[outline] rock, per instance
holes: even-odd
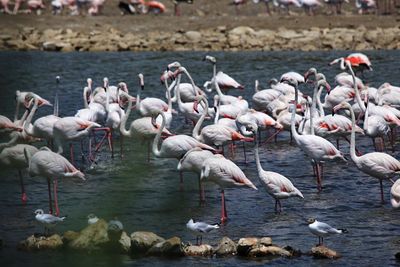
[[[264,237],[262,238],[261,238],[259,243],[262,245],[267,246],[273,245],[272,244],[272,238],[268,237]]]
[[[199,42],[201,40],[202,36],[203,35],[199,32],[195,31],[189,31],[185,33],[186,38],[192,42]]]
[[[247,256],[251,249],[255,248],[258,244],[260,239],[252,237],[246,237],[248,238],[243,238],[239,239],[237,246],[237,254],[243,256]]]
[[[122,232],[117,236],[120,236],[116,240],[112,238],[110,238],[110,232],[109,233],[109,237],[110,239],[109,242],[105,243],[103,247],[103,244],[102,247],[109,252],[114,253],[129,253],[131,248],[131,241],[130,237],[125,233],[127,232]]]
[[[303,35],[293,30],[281,30],[283,31],[279,31],[276,35],[282,38],[287,39],[292,39],[296,38],[303,37]]]
[[[265,246],[260,244],[259,246],[252,248],[249,252],[247,256],[250,257],[258,257],[273,256],[277,256],[290,257],[291,255],[292,254],[288,251],[282,248],[275,246]]]
[[[210,245],[206,244],[204,244],[197,246],[191,245],[184,248],[184,252],[186,256],[212,256],[213,254],[213,249]]]
[[[230,31],[229,30],[229,34],[236,35],[253,35],[255,32],[255,30],[249,27],[245,26],[240,26],[235,28]]]
[[[96,250],[109,241],[107,231],[108,225],[106,221],[101,219],[96,223],[88,226],[80,232],[79,236],[71,242],[69,244],[70,247],[74,249],[85,250]]]
[[[236,243],[229,238],[227,237],[223,237],[220,242],[218,246],[215,251],[216,256],[222,256],[235,255],[237,250],[237,246]]]
[[[131,241],[131,245],[132,253],[145,253],[154,245],[161,242],[166,241],[163,238],[151,232],[133,232],[130,237]]]
[[[29,251],[46,250],[52,250],[61,248],[63,246],[63,242],[60,236],[56,234],[53,235],[49,237],[47,237],[42,236],[36,237],[33,235],[29,237],[25,240],[20,242],[17,248],[21,250]]]
[[[47,41],[42,44],[42,49],[46,51],[58,51],[61,49],[59,48],[58,48],[55,42],[49,41]]]
[[[126,232],[123,232],[119,241],[120,248],[122,252],[129,252],[131,248],[131,240],[129,236],[128,236]]]
[[[63,235],[63,240],[67,243],[68,243],[74,240],[79,237],[80,233],[79,232],[71,231],[66,231]]]
[[[294,248],[290,246],[287,246],[283,248],[288,251],[289,253],[290,251],[291,256],[294,257],[299,257],[303,254],[300,250],[294,249]]]
[[[395,255],[395,259],[398,261],[400,261],[400,252],[397,252]]]
[[[147,254],[150,255],[161,256],[165,256],[169,257],[174,256],[184,256],[184,252],[182,246],[181,239],[177,237],[174,237],[169,239],[162,242],[156,244],[150,248]]]
[[[316,246],[311,249],[311,254],[316,258],[320,258],[337,259],[341,257],[341,256],[339,253],[324,246]]]

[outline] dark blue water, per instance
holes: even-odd
[[[230,220],[225,226],[205,238],[208,243],[215,244],[225,235],[235,240],[244,236],[271,236],[277,245],[289,245],[306,252],[318,241],[308,230],[305,219],[312,216],[337,227],[348,228],[349,234],[326,238],[326,244],[344,256],[336,261],[316,260],[308,256],[292,259],[275,259],[271,263],[275,265],[316,266],[324,265],[357,266],[396,265],[394,254],[400,250],[400,242],[398,237],[400,212],[391,208],[390,203],[380,204],[378,180],[360,173],[352,163],[328,163],[325,168],[324,191],[318,195],[309,161],[297,147],[289,144],[288,134],[283,133],[277,141],[261,148],[261,158],[264,169],[278,172],[290,178],[304,195],[305,200],[291,199],[283,201],[283,213],[275,216],[273,199],[267,194],[258,181],[251,144],[247,145],[249,163],[245,164],[241,149],[233,159],[260,190],[234,189],[226,191],[228,213]],[[85,227],[88,213],[93,213],[107,220],[116,215],[123,223],[128,233],[141,230],[152,231],[166,238],[178,235],[185,242],[194,242],[193,237],[184,226],[190,218],[212,222],[218,221],[220,210],[219,189],[211,184],[206,187],[207,206],[199,206],[196,174],[185,174],[184,192],[179,190],[179,174],[175,171],[177,161],[168,159],[153,159],[148,163],[146,159],[146,146],[134,139],[125,140],[125,157],[121,161],[118,156],[114,159],[102,152],[98,167],[86,174],[88,180],[84,183],[62,179],[59,184],[59,201],[62,214],[68,215],[67,220],[56,228],[61,233],[67,230],[79,230]],[[190,71],[196,83],[200,86],[211,77],[212,67],[201,60],[206,53],[78,53],[60,54],[50,53],[0,52],[0,114],[12,117],[14,110],[13,98],[15,90],[33,91],[52,101],[55,85],[55,75],[63,77],[60,89],[60,116],[73,115],[83,104],[81,93],[87,77],[92,77],[95,86],[100,85],[103,77],[107,76],[112,85],[125,80],[132,93],[137,91],[137,73],[142,72],[145,77],[146,88],[143,96],[164,97],[164,88],[159,82],[160,75],[168,63],[178,60]],[[29,202],[25,207],[20,202],[20,189],[15,171],[0,169],[0,237],[5,240],[5,246],[0,252],[0,266],[110,266],[177,265],[181,266],[214,264],[232,266],[264,265],[271,262],[267,260],[246,260],[234,257],[221,259],[197,258],[168,259],[156,258],[132,259],[128,256],[105,254],[84,254],[68,252],[48,252],[28,253],[16,251],[16,244],[31,234],[43,230],[35,223],[33,211],[39,208],[47,209],[47,187],[44,177],[26,178]],[[338,69],[326,66],[331,60],[348,52],[247,52],[243,53],[211,53],[218,58],[218,67],[246,86],[246,90],[239,93],[250,101],[252,95],[254,80],[259,79],[264,86],[269,79],[291,69],[303,73],[312,66],[325,73],[331,83]],[[384,82],[398,83],[400,51],[375,51],[368,53],[373,63],[374,71],[365,75],[371,86],[378,86]],[[189,133],[190,129],[185,124],[182,116],[174,117],[172,131]],[[363,152],[372,151],[371,141],[364,137],[357,137],[358,148]],[[52,113],[51,108],[41,108],[35,117]],[[385,197],[389,201],[390,183],[384,183]],[[342,151],[348,154],[348,145],[343,143]],[[309,88],[301,88],[306,92],[311,92]]]

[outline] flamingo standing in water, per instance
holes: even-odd
[[[214,156],[214,155],[211,151],[200,149],[202,148],[195,147],[187,152],[180,160],[177,166],[177,170],[181,172],[194,172],[198,174],[199,192],[200,202],[205,202],[204,188],[200,178],[201,170],[204,161]]]
[[[319,136],[313,135],[299,135],[295,127],[295,107],[292,111],[291,124],[291,132],[297,144],[307,155],[312,161],[314,166],[317,179],[317,183],[318,191],[322,191],[322,183],[321,185],[323,174],[322,163],[326,161],[330,161],[339,159],[345,161],[346,161],[340,151],[331,143],[327,140]],[[289,79],[289,82],[295,86],[295,106],[297,106],[298,97],[297,90],[297,81],[293,79]],[[310,118],[310,124],[313,125],[312,116]]]
[[[342,103],[334,107],[334,112],[335,112],[341,109],[346,109],[350,110],[352,121],[352,130],[351,135],[350,154],[351,158],[359,170],[375,178],[379,179],[381,192],[381,199],[382,203],[384,202],[383,187],[383,179],[390,179],[396,175],[400,174],[400,162],[393,157],[385,153],[379,152],[373,152],[365,154],[361,156],[357,156],[355,152],[355,115],[353,110],[351,106],[346,102],[342,102]]]
[[[4,145],[0,145],[0,166],[4,166],[2,167],[17,169],[20,182],[21,190],[21,200],[24,205],[27,201],[27,197],[23,180],[22,170],[28,168],[29,164],[24,155],[24,151],[30,155],[34,155],[39,150],[35,147],[30,145],[24,144],[18,144],[14,146],[8,147],[7,148],[7,144],[2,144]]]
[[[132,107],[132,103],[135,99],[133,97],[121,91],[121,96],[124,96],[128,98],[128,105],[126,113],[122,117],[120,127],[120,131],[122,135],[129,138],[136,137],[141,140],[143,140],[148,143],[152,139],[156,136],[157,133],[160,126],[159,124],[153,125],[151,117],[145,117],[139,118],[131,122],[129,130],[126,129],[126,122],[130,115]],[[166,136],[172,136],[168,129],[164,128],[162,134]],[[148,147],[148,161],[150,156],[150,147]]]
[[[254,152],[258,174],[259,179],[264,186],[267,191],[275,200],[275,212],[279,214],[282,210],[280,199],[285,199],[291,197],[295,197],[304,198],[302,194],[292,183],[289,179],[282,175],[278,173],[270,171],[265,171],[261,166],[259,153],[258,146],[259,144],[257,136],[257,124],[252,123],[248,126],[253,133],[254,138],[256,139],[256,143],[254,148]]]
[[[392,186],[390,191],[391,197],[391,204],[393,208],[399,208],[400,206],[400,179],[398,179]]]
[[[41,150],[36,153],[32,156],[25,152],[25,156],[29,163],[29,174],[34,177],[35,176],[41,176],[46,178],[48,184],[49,206],[49,210],[50,214],[53,214],[53,210],[51,192],[51,182],[53,182],[55,212],[56,216],[59,216],[60,213],[58,205],[57,192],[58,177],[67,178],[71,178],[75,177],[80,179],[85,180],[84,174],[78,170],[66,159],[62,156],[58,154],[53,152],[46,148],[42,148]]]
[[[221,189],[221,201],[222,205],[221,210],[221,222],[224,223],[228,219],[226,207],[225,203],[224,188],[241,187],[246,186],[251,188],[257,190],[257,187],[250,181],[239,167],[233,162],[227,159],[221,155],[216,155],[213,157],[208,159],[204,162],[202,167],[200,176],[202,181],[208,181],[216,183]]]

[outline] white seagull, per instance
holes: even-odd
[[[50,229],[55,227],[58,224],[56,223],[62,222],[64,221],[66,217],[58,217],[51,214],[45,214],[43,210],[42,209],[38,209],[33,213],[37,214],[35,215],[35,219],[39,222],[44,225],[45,229],[45,235],[47,229],[47,234],[48,234]]]
[[[88,220],[88,225],[94,224],[98,222],[99,218],[94,214],[92,213],[87,216]]]
[[[192,220],[191,218],[186,225],[187,228],[196,234],[196,244],[199,245],[199,236],[200,238],[200,246],[202,242],[202,235],[210,232],[216,229],[220,228],[219,225],[220,224],[215,224],[211,225],[204,222],[194,222],[193,218]]]
[[[318,246],[323,245],[323,238],[334,234],[338,234],[347,233],[347,229],[337,229],[323,222],[320,222],[313,218],[309,218],[311,219],[308,219],[308,226],[311,233],[315,235],[319,238]]]

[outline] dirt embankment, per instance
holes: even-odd
[[[354,15],[348,6],[343,15],[336,16],[321,14],[327,10],[320,10],[316,16],[307,16],[299,10],[289,16],[276,13],[266,17],[262,5],[255,5],[250,2],[242,8],[237,16],[233,7],[228,5],[229,1],[217,1],[197,0],[194,5],[182,5],[182,17],[173,17],[171,1],[165,1],[168,11],[161,15],[137,15],[121,16],[116,6],[117,1],[109,1],[104,10],[104,15],[93,17],[87,16],[51,15],[48,10],[41,16],[23,14],[15,16],[0,15],[0,22],[2,29],[0,36],[0,50],[41,50],[64,51],[121,51],[130,50],[134,51],[197,50],[225,50],[229,51],[244,50],[325,50],[334,49],[357,50],[380,49],[400,49],[400,16]]]

